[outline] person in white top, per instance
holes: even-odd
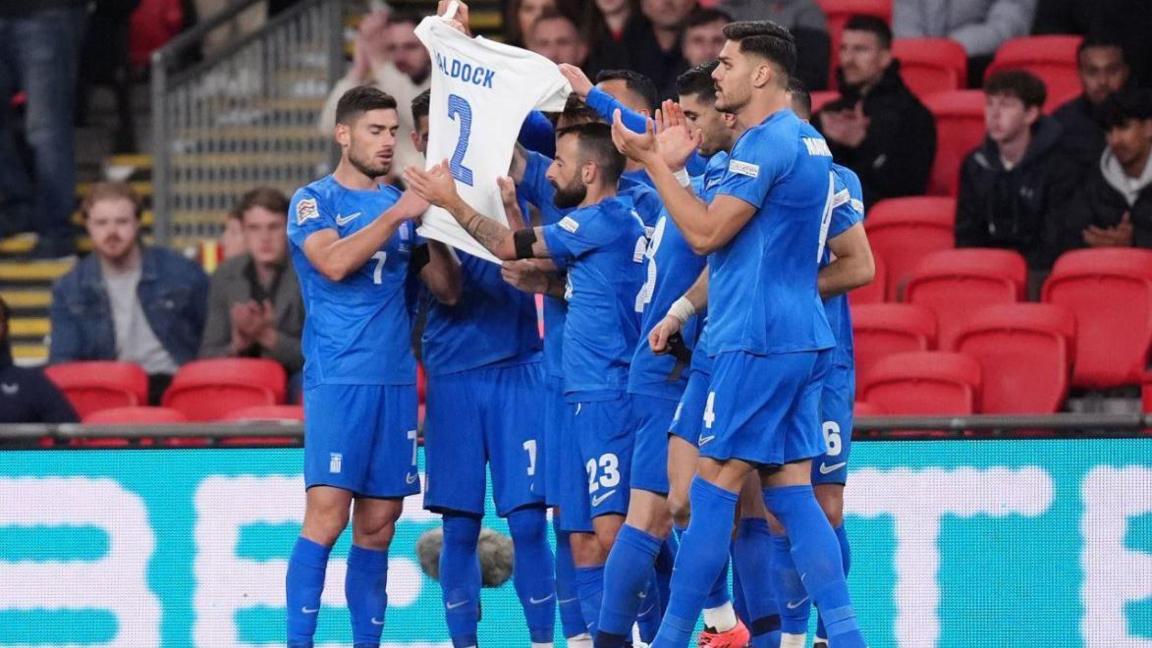
[[[330,136],[334,133],[336,104],[341,96],[353,87],[370,83],[394,97],[398,106],[409,106],[414,98],[430,86],[431,63],[427,50],[414,34],[421,16],[399,11],[377,11],[365,15],[360,24],[354,46],[353,61],[347,73],[331,90],[318,120],[318,128],[323,135]],[[423,164],[423,158],[412,143],[410,134],[416,130],[409,110],[400,110],[394,162],[392,167],[394,177],[407,166]]]

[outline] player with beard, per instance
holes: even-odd
[[[468,233],[500,259],[551,258],[567,266],[566,296],[568,311],[563,333],[562,364],[565,396],[572,414],[566,439],[570,445],[560,450],[559,501],[562,530],[587,535],[591,542],[573,542],[579,596],[589,632],[595,637],[600,608],[604,562],[627,511],[634,424],[627,387],[628,369],[640,329],[635,299],[644,281],[642,261],[647,242],[643,223],[635,216],[630,202],[617,196],[617,185],[625,160],[613,146],[608,124],[586,123],[559,130],[556,157],[547,171],[557,208],[576,208],[554,224],[514,231],[479,213],[460,199],[446,162],[427,171],[411,167],[404,175],[410,187],[430,202],[448,210]],[[513,209],[511,180],[501,180],[506,206]]]
[[[418,493],[416,364],[410,347],[411,321],[406,291],[410,274],[415,272],[438,298],[452,302],[460,284],[458,266],[437,246],[423,246],[427,254],[414,253],[414,222],[429,206],[418,195],[378,183],[390,171],[399,123],[395,99],[375,88],[360,85],[344,94],[337,105],[335,138],[342,150],[335,172],[296,191],[290,204],[288,230],[292,260],[299,280],[306,313],[302,344],[304,372],[306,507],[303,528],[290,557],[286,579],[288,647],[312,648],[329,552],[352,517],[353,541],[348,555],[345,588],[356,648],[379,646],[387,604],[386,585],[389,547],[405,496]]]

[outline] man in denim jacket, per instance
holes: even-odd
[[[179,366],[197,357],[206,315],[208,280],[201,268],[169,249],[146,247],[139,242],[140,202],[129,186],[121,183],[103,183],[95,185],[81,207],[95,252],[77,263],[54,287],[51,315],[50,363],[90,360],[117,360],[138,363],[149,376],[149,401],[156,404]]]

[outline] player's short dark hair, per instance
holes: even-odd
[[[676,81],[677,94],[681,96],[697,96],[702,100],[712,104],[715,100],[716,87],[712,75],[718,65],[717,60],[690,68],[680,75]]]
[[[421,14],[406,8],[399,8],[391,11],[386,18],[386,24],[390,26],[400,24],[412,24],[414,27],[420,23],[422,18]]]
[[[1118,91],[1109,96],[1102,107],[1101,114],[1104,127],[1108,130],[1126,125],[1130,121],[1143,121],[1152,119],[1152,90],[1143,88],[1127,88]]]
[[[579,98],[578,94],[572,93],[568,98],[559,119],[568,124],[579,123],[584,123],[605,122],[596,111]]]
[[[755,54],[779,66],[787,76],[793,75],[796,67],[797,54],[795,41],[788,29],[772,21],[761,20],[759,21],[742,21],[729,23],[724,29],[724,35],[728,40],[739,42],[740,52]]]
[[[1082,40],[1077,49],[1077,58],[1078,62],[1083,53],[1089,49],[1115,49],[1119,51],[1122,57],[1126,62],[1126,57],[1123,46],[1115,40],[1110,38],[1098,35],[1089,35]]]
[[[604,183],[614,186],[623,172],[625,164],[625,157],[618,150],[612,140],[611,128],[608,124],[600,122],[573,125],[560,129],[557,133],[557,139],[570,135],[575,135],[578,139],[580,150],[591,158],[600,169],[604,176]]]
[[[800,117],[805,120],[811,119],[812,111],[812,102],[811,95],[806,86],[801,80],[796,77],[791,77],[789,80],[788,90],[792,96],[791,102],[793,111]]]
[[[335,119],[336,124],[349,124],[365,112],[384,109],[397,110],[397,103],[392,96],[371,85],[362,85],[350,89],[342,95],[337,104]]]
[[[844,25],[844,30],[860,31],[869,32],[876,36],[882,49],[890,50],[893,42],[893,34],[888,22],[877,16],[866,14],[855,14],[848,19]]]
[[[654,109],[659,103],[659,94],[654,82],[645,75],[630,69],[607,69],[599,72],[594,80],[597,84],[607,81],[619,80],[624,81],[627,89],[641,97],[650,110]]]
[[[282,214],[286,216],[289,208],[289,199],[279,189],[265,186],[251,189],[241,197],[234,210],[234,211],[242,222],[244,213],[255,207],[260,207],[275,213]]]
[[[985,80],[983,90],[986,96],[1006,96],[1018,98],[1027,108],[1043,106],[1047,96],[1046,86],[1042,80],[1032,73],[1022,69],[1006,69],[994,73]]]
[[[698,6],[691,11],[685,21],[684,28],[685,30],[719,21],[726,23],[731,23],[732,19],[731,15],[724,11],[719,9],[709,7],[709,8]]]
[[[414,124],[418,123],[421,117],[429,117],[430,109],[430,89],[426,89],[418,94],[412,99],[411,106],[411,111]]]

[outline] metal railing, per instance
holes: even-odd
[[[185,64],[213,30],[228,23],[259,0],[242,0],[197,25],[152,54],[153,153],[155,236],[160,244],[183,246],[220,234],[225,215],[242,193],[258,185],[269,185],[289,193],[322,173],[329,159],[330,143],[315,127],[327,93],[343,72],[343,2],[336,0],[305,0],[267,22],[261,29],[242,38],[199,63]]]

